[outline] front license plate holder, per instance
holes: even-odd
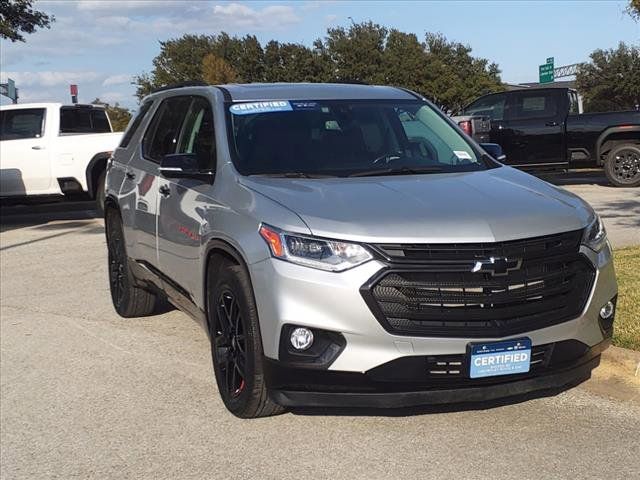
[[[470,378],[480,378],[505,375],[520,374],[529,372],[530,367],[532,342],[528,337],[522,338],[495,342],[477,343],[469,344],[469,368]]]

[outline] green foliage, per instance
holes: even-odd
[[[203,80],[208,83],[213,85],[218,84],[224,84],[236,82],[238,75],[234,69],[223,59],[210,52],[204,58],[202,64],[202,72]]]
[[[389,84],[411,89],[433,100],[446,111],[457,110],[481,94],[502,90],[498,66],[487,60],[473,57],[469,46],[446,40],[442,35],[427,33],[424,41],[420,41],[416,35],[387,28],[371,22],[365,22],[347,27],[329,28],[325,38],[316,40],[311,47],[294,43],[283,43],[273,40],[262,46],[255,36],[232,37],[223,32],[218,35],[188,35],[160,43],[161,52],[153,61],[154,68],[151,73],[144,73],[135,79],[140,98],[159,86],[190,80],[210,80],[219,76],[205,78],[203,74],[203,60],[209,53],[224,61],[235,73],[236,81],[243,83],[258,82],[360,82],[372,84]]]
[[[584,98],[584,105],[585,111],[606,111],[629,110],[635,109],[640,103],[640,48],[633,46],[629,46],[622,42],[616,49],[605,50],[597,49],[590,55],[591,61],[580,66],[576,78],[577,86]]]
[[[117,102],[113,105],[109,105],[109,104],[102,101],[98,98],[95,98],[91,103],[95,105],[101,105],[105,106],[108,115],[110,119],[113,130],[117,132],[121,132],[125,130],[128,124],[131,117],[131,112],[127,109],[120,106]]]
[[[33,0],[0,0],[0,38],[11,40],[13,42],[20,41],[24,42],[25,40],[22,33],[31,34],[38,28],[50,28],[50,24],[55,21],[55,17],[36,10],[32,9]]]
[[[640,21],[640,0],[629,0],[629,3],[627,7],[627,12],[634,20],[639,21]]]

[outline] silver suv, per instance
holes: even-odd
[[[336,84],[254,84],[219,86],[185,86],[158,91],[144,100],[108,166],[105,212],[111,294],[116,311],[125,318],[152,314],[165,299],[201,323],[210,338],[214,370],[220,394],[229,411],[242,418],[272,415],[290,407],[391,407],[485,401],[537,391],[560,391],[589,378],[612,335],[617,290],[611,252],[602,223],[589,205],[574,195],[498,162],[498,145],[478,145],[427,100],[412,92],[392,87]]]

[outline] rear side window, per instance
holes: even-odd
[[[98,108],[74,107],[62,107],[60,110],[60,134],[105,133],[111,132],[111,128],[108,121],[107,115],[104,109]]]
[[[164,156],[168,154],[175,153],[178,139],[184,119],[191,102],[191,97],[185,96],[167,98],[161,103],[152,120],[147,130],[143,139],[142,146],[143,156],[147,159],[154,162],[159,163]]]
[[[557,104],[553,92],[531,92],[529,93],[521,93],[516,97],[516,101],[514,118],[522,119],[537,118],[554,117],[557,113]]]
[[[464,113],[467,115],[483,115],[488,116],[493,120],[504,120],[505,116],[506,95],[502,94],[492,95],[482,98],[481,98],[466,108]]]
[[[147,102],[143,103],[138,112],[134,115],[133,119],[128,126],[125,133],[119,146],[121,148],[126,148],[129,144],[133,136],[136,132],[145,116],[153,104],[152,100]]]
[[[0,111],[0,140],[11,140],[20,139],[39,138],[43,135],[43,131],[45,115],[45,109],[18,109],[10,110]]]

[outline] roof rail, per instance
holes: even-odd
[[[364,81],[359,80],[355,79],[341,79],[334,82],[333,83],[340,84],[344,84],[363,85],[370,85],[370,84]]]
[[[196,80],[194,81],[187,81],[169,85],[157,88],[151,91],[151,93],[155,93],[163,91],[172,89],[189,87],[202,86],[209,86],[209,84],[203,81]]]

